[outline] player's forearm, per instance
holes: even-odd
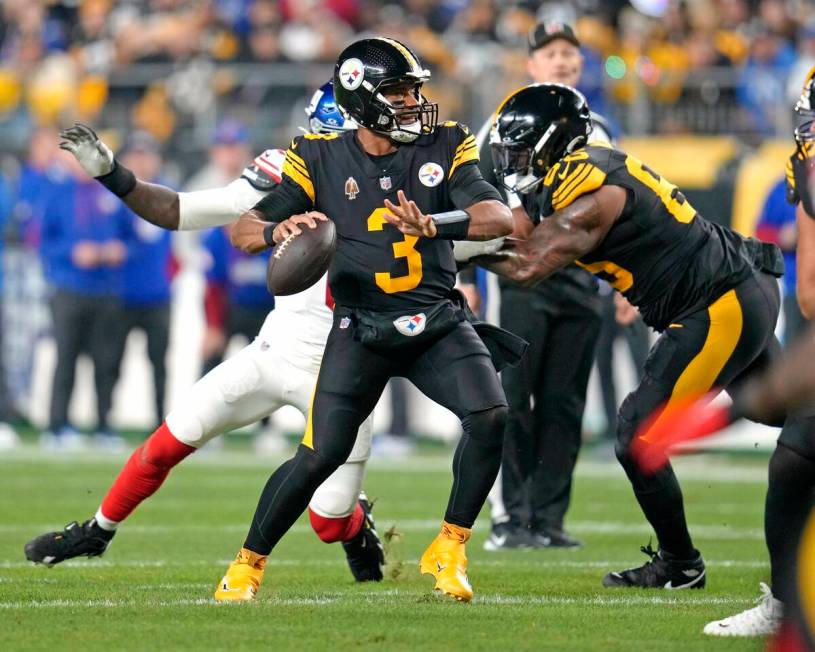
[[[268,222],[263,219],[263,214],[255,209],[252,209],[241,215],[239,219],[234,223],[230,229],[230,241],[233,246],[246,253],[253,254],[260,253],[271,246],[264,231],[270,226]]]
[[[164,186],[137,180],[133,189],[121,198],[128,207],[145,220],[155,225],[168,230],[177,230],[179,226],[179,197],[177,192]]]
[[[467,232],[467,240],[478,241],[489,240],[510,235],[513,230],[513,224],[512,211],[503,203],[496,200],[485,200],[472,205],[465,210],[470,216],[469,226]]]

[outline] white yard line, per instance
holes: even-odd
[[[506,605],[565,605],[588,606],[634,606],[641,605],[680,606],[684,607],[698,605],[744,605],[749,599],[722,597],[674,597],[634,595],[569,597],[565,596],[512,596],[497,594],[476,595],[473,602],[477,605],[501,606]],[[41,600],[0,602],[0,610],[100,608],[156,608],[186,606],[221,606],[210,598],[169,600]],[[362,600],[372,603],[385,603],[397,595],[413,601],[420,593],[416,591],[395,591],[356,593],[338,592],[314,598],[262,598],[255,604],[259,607],[328,605],[346,599],[350,602]]]
[[[220,524],[216,525],[198,524],[184,524],[182,525],[122,525],[123,537],[130,534],[149,535],[183,532],[246,533],[248,524]],[[568,529],[575,534],[611,534],[616,535],[633,534],[649,536],[652,532],[650,526],[643,521],[634,523],[600,520],[568,521]],[[736,540],[763,540],[764,534],[762,528],[754,528],[723,525],[690,525],[692,535],[699,539]],[[379,532],[383,532],[393,525],[399,532],[421,532],[434,531],[439,528],[439,521],[434,519],[391,519],[378,515]],[[32,536],[39,532],[62,529],[60,525],[53,524],[12,524],[0,525],[0,533],[23,533]],[[305,524],[296,524],[289,531],[302,534],[311,532],[311,528]]]
[[[696,455],[691,457],[675,459],[674,467],[681,481],[697,481],[711,484],[734,483],[766,483],[766,464],[739,464],[717,455]],[[30,461],[52,464],[94,464],[108,466],[122,463],[130,453],[115,455],[90,452],[73,454],[64,452],[56,455],[42,451],[33,446],[25,446],[19,449],[3,453],[0,464]],[[218,466],[228,469],[256,468],[267,469],[271,473],[286,457],[265,457],[237,451],[196,454],[185,461],[185,465]],[[408,474],[433,472],[450,473],[452,459],[452,449],[446,454],[441,451],[438,455],[413,457],[402,460],[371,460],[368,467],[375,470],[393,470]],[[626,474],[614,459],[607,460],[585,459],[577,464],[577,477],[596,478],[610,477],[624,479]]]
[[[481,558],[473,562],[473,566],[525,566],[532,565],[550,568],[572,568],[577,569],[612,568],[639,560],[635,559],[589,560],[548,560],[531,551],[519,551],[519,552],[490,559]],[[226,567],[232,560],[228,559],[216,560],[186,560],[182,561],[142,560],[127,560],[91,559],[89,560],[74,560],[61,563],[56,568],[62,569],[129,568],[200,567]],[[330,566],[345,566],[346,562],[342,558],[328,559],[293,559],[277,558],[271,556],[266,567],[303,566],[313,567]],[[712,568],[769,568],[769,562],[765,560],[729,560],[706,559],[706,564]],[[0,560],[0,570],[7,569],[35,568],[32,563],[25,561]],[[419,559],[400,559],[405,565],[418,565]],[[0,583],[19,581],[11,578],[0,577]],[[546,556],[547,552],[543,550],[540,554]],[[29,580],[21,578],[20,582]],[[158,585],[143,585],[154,587]]]

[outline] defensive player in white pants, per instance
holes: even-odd
[[[117,528],[140,503],[156,491],[174,466],[214,437],[255,422],[285,405],[295,406],[306,416],[332,318],[332,303],[325,277],[301,294],[277,298],[275,310],[270,312],[256,340],[199,380],[177,404],[157,430],[130,457],[94,516],[81,524],[72,521],[62,532],[51,532],[35,538],[24,547],[30,561],[52,565],[77,556],[99,556],[105,551]],[[185,193],[138,180],[115,160],[110,150],[88,126],[76,125],[61,134],[65,141],[60,146],[73,154],[85,170],[120,197],[131,209],[149,222],[168,229],[195,230],[228,224],[257,203],[279,180],[285,152],[278,149],[266,150],[244,171],[241,177],[223,188]],[[342,542],[352,573],[357,581],[381,580],[384,557],[365,496],[360,491],[371,444],[372,415],[361,425],[356,442],[346,463],[320,486],[309,505],[310,524],[324,542]],[[355,128],[354,124],[343,119],[336,108],[330,81],[315,93],[307,110],[311,132],[324,133]]]

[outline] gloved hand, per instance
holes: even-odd
[[[60,137],[65,140],[59,144],[60,148],[71,153],[77,160],[86,173],[93,177],[99,177],[109,174],[114,168],[114,155],[108,146],[100,140],[94,130],[87,126],[76,122],[74,126],[60,132]]]
[[[708,437],[729,425],[739,418],[732,406],[726,405],[716,405],[711,402],[716,393],[712,393],[699,398],[690,398],[674,402],[656,413],[639,428],[631,446],[631,453],[636,463],[643,472],[651,474],[668,464],[670,450],[678,444],[696,439]]]

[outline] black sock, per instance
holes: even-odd
[[[477,517],[495,481],[500,467],[503,438],[507,409],[502,406],[469,415],[462,420],[464,431],[456,449],[453,460],[453,484],[445,517],[446,522],[466,528],[471,528]]]
[[[302,444],[294,457],[283,464],[271,475],[262,492],[245,542],[244,547],[258,554],[268,555],[276,544],[305,510],[316,489],[341,465],[323,458]]]
[[[774,597],[786,603],[790,602],[795,594],[795,576],[797,548],[804,525],[813,505],[813,490],[815,486],[815,462],[800,455],[780,443],[772,455],[769,466],[769,484],[765,504],[765,536],[771,563],[771,584]]]

